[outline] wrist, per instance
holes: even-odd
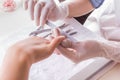
[[[120,54],[120,47],[118,46],[120,46],[118,42],[110,41],[106,42],[108,43],[102,43],[103,53],[102,52],[102,57],[106,57],[105,58],[113,60],[117,62],[120,62],[120,56],[119,58]]]
[[[63,2],[58,5],[59,11],[60,16],[61,14],[60,19],[62,20],[68,17],[69,13],[69,8],[68,3]]]
[[[7,52],[6,57],[9,57],[18,61],[21,63],[27,63],[28,65],[32,65],[32,61],[31,56],[27,50],[23,49],[23,47],[17,46],[13,46],[9,48]],[[11,57],[11,55],[12,55],[12,56]]]
[[[7,52],[7,53],[3,61],[3,63],[1,67],[2,69],[1,68],[0,78],[1,76],[3,80],[10,80],[8,79],[13,80],[19,80],[21,77],[21,80],[27,80],[28,73],[31,66],[31,62],[29,60],[27,55],[24,55],[24,53],[18,52],[20,51],[15,48],[10,48]]]

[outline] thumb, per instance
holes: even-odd
[[[50,45],[50,49],[52,49],[52,52],[62,41],[66,38],[64,36],[60,36],[55,38],[51,41]]]

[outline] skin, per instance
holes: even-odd
[[[51,41],[38,37],[31,37],[27,39],[21,41],[15,44],[8,49],[4,59],[3,62],[3,63],[0,70],[0,80],[28,80],[28,78],[29,70],[32,64],[45,59],[49,57],[53,52],[54,50],[64,38],[63,36],[56,38],[50,42]]]

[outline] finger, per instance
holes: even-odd
[[[72,45],[72,41],[68,40],[70,39],[66,39],[62,41],[61,44],[63,47],[68,48],[72,48],[73,46]],[[56,30],[55,28],[52,32],[54,37],[56,37],[60,36],[60,30],[56,28]]]
[[[23,7],[26,11],[28,8],[28,1],[30,0],[23,0]]]
[[[41,25],[40,24],[40,17],[43,6],[43,3],[37,3],[35,6],[35,7],[34,11],[35,9],[34,14],[34,18],[37,26]]]
[[[51,41],[50,46],[51,51],[52,51],[60,44],[62,40],[64,40],[65,37],[64,36],[60,36],[56,38],[55,38]]]
[[[36,3],[36,1],[32,0],[30,0],[28,3],[28,7],[31,19],[34,20],[34,7]]]
[[[49,6],[45,6],[42,10],[40,18],[40,26],[42,26],[46,23],[48,16],[50,12],[50,7]]]
[[[60,36],[60,32],[58,28],[54,29],[53,28],[52,34],[53,32],[54,37]]]
[[[55,49],[54,52],[55,54],[60,55],[61,54],[58,49]],[[49,40],[51,41],[55,38],[53,36],[49,36]]]
[[[63,36],[61,33],[61,32],[60,28],[56,28],[56,31],[58,36],[62,35]]]

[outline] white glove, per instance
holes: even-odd
[[[84,60],[95,57],[101,57],[102,54],[101,53],[102,49],[99,47],[101,47],[98,42],[94,40],[89,40],[83,41],[79,42],[81,41],[78,42],[74,41],[69,38],[66,38],[66,39],[62,41],[61,46],[60,44],[57,48],[57,51],[61,52],[59,53],[61,54],[68,58],[74,62],[77,63]],[[57,29],[56,28],[53,32],[52,38],[56,37],[61,35],[60,31]]]
[[[120,42],[110,41],[109,41],[105,43],[101,43],[101,48],[103,49],[104,53],[103,52],[102,56],[112,60],[116,62],[120,62]]]
[[[39,25],[43,26],[46,22],[48,20],[54,21],[66,18],[67,17],[69,13],[67,12],[69,12],[68,9],[68,5],[67,4],[63,2],[64,3],[60,3],[57,5],[54,0],[37,0],[39,1],[31,0],[27,1],[29,0],[25,0],[24,3],[25,9],[28,9],[30,13],[31,18],[33,21],[34,19],[38,27],[38,25]]]
[[[96,57],[104,57],[108,59],[112,60],[116,62],[120,62],[120,42],[110,41],[104,40],[106,41],[100,42],[102,41],[89,40],[76,42],[72,40],[70,39],[72,38],[66,38],[66,39],[62,41],[61,46],[60,44],[57,48],[57,52],[58,50],[59,54],[63,54],[64,56],[77,63],[78,62],[91,58]],[[53,36],[52,38],[56,37],[61,35],[61,32],[57,29],[53,31]]]

